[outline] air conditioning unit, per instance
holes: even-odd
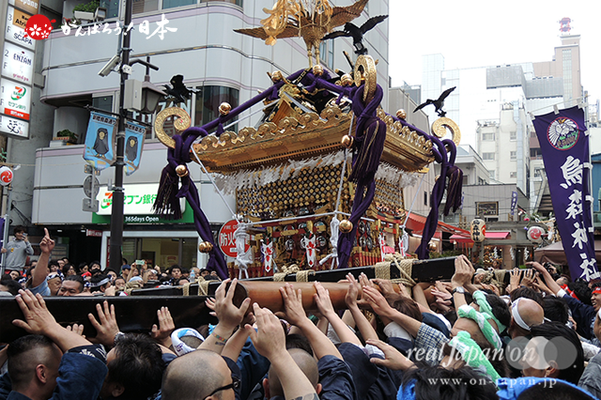
[[[78,11],[74,11],[74,17],[79,21],[84,21],[91,22],[93,19],[94,21],[94,13],[90,12]]]

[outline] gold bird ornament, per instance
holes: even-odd
[[[344,25],[360,16],[368,0],[359,0],[350,6],[342,7],[332,6],[328,0],[316,0],[311,4],[302,0],[277,0],[271,10],[263,9],[269,16],[260,22],[262,26],[248,29],[237,29],[236,32],[265,40],[266,45],[274,45],[279,38],[302,37],[306,45],[310,66],[313,67],[313,56],[318,64],[320,63],[320,57],[319,46],[323,37],[337,27]]]

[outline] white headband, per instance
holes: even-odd
[[[110,282],[110,281],[109,277],[107,277],[105,278],[99,282],[92,285],[90,286],[93,287],[99,287],[104,285]]]
[[[522,298],[517,298],[511,305],[511,313],[514,320],[519,327],[525,330],[530,331],[531,329],[523,320],[519,314],[518,305],[521,299]]]
[[[174,350],[178,357],[194,351],[197,349],[189,346],[180,339],[186,336],[192,336],[204,341],[205,339],[199,332],[194,329],[190,328],[181,328],[172,332],[171,337]]]

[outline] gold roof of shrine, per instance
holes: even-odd
[[[309,112],[281,118],[278,122],[265,122],[256,129],[252,127],[245,127],[236,132],[226,131],[218,138],[213,135],[206,136],[198,143],[194,144],[193,148],[198,158],[210,171],[227,173],[242,169],[251,169],[284,162],[290,159],[301,159],[328,153],[342,149],[341,138],[348,133],[353,112],[343,113],[337,105],[333,104],[325,108],[320,114]],[[406,171],[419,171],[433,161],[432,142],[387,115],[380,109],[377,115],[387,124],[387,135],[381,160]]]

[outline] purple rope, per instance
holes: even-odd
[[[416,251],[419,259],[429,259],[429,242],[437,229],[439,208],[447,185],[447,179],[449,179],[449,190],[446,202],[458,207],[461,203],[461,183],[456,183],[451,191],[451,179],[462,179],[462,174],[461,170],[454,166],[456,155],[456,146],[450,139],[441,140],[431,135],[431,139],[442,156],[441,170],[440,175],[433,189],[431,197],[431,209],[425,223],[420,245]],[[445,212],[448,213],[448,208],[445,206]]]
[[[349,220],[354,224],[351,232],[339,234],[337,254],[338,253],[339,268],[347,268],[359,220],[369,208],[375,195],[375,174],[378,168],[383,149],[386,136],[386,124],[375,115],[383,96],[383,89],[378,84],[374,98],[365,106],[363,102],[364,85],[352,91],[352,108],[354,113],[358,118],[354,137],[352,169],[349,179],[356,182],[356,191]]]

